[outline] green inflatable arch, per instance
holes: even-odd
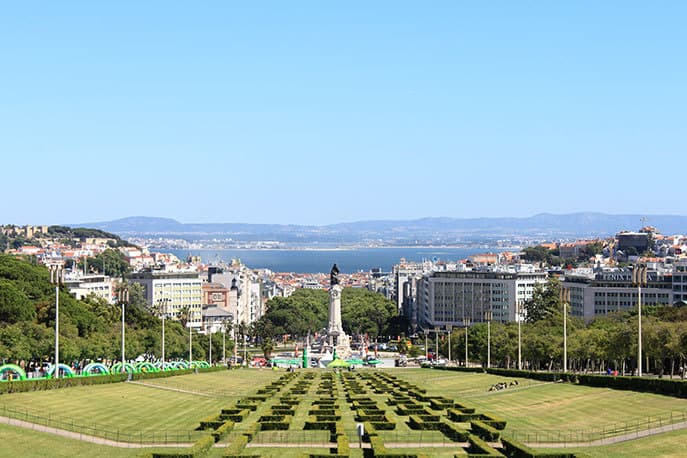
[[[201,360],[199,361],[194,361],[193,364],[195,367],[202,368],[209,368],[210,366],[210,364],[206,361]]]
[[[10,379],[2,381],[7,381],[11,379],[25,380],[27,379],[25,371],[20,367],[16,365],[12,364],[7,364],[0,366],[0,376],[5,374],[7,372],[11,372],[15,376],[10,375]]]
[[[137,372],[158,372],[159,370],[156,366],[149,362],[140,362],[135,365],[135,368]]]
[[[88,376],[99,375],[105,375],[110,374],[109,370],[104,364],[100,363],[91,363],[86,365],[82,371],[82,375]]]
[[[66,377],[74,377],[75,375],[72,369],[68,365],[60,363],[61,364],[58,364],[59,369],[63,372],[63,376]],[[55,365],[50,365],[47,371],[46,378],[50,378],[54,376],[55,370]]]
[[[118,363],[113,364],[110,369],[110,373],[113,374],[125,372],[132,374],[136,373],[138,372],[134,366],[132,364],[128,363],[124,363],[123,368],[122,367],[122,363],[118,362]]]
[[[185,361],[178,361],[172,363],[172,367],[175,369],[188,369],[188,363]]]

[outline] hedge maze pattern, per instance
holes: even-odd
[[[439,445],[456,456],[479,457],[572,457],[581,455],[539,452],[502,435],[506,421],[452,399],[427,395],[426,390],[402,380],[387,372],[375,371],[323,372],[307,371],[288,372],[274,382],[257,391],[256,395],[245,397],[214,415],[201,420],[198,429],[208,431],[208,435],[199,440],[192,448],[179,452],[163,452],[147,454],[152,457],[203,457],[215,444],[224,441],[224,457],[260,456],[251,452],[250,443],[262,434],[272,431],[310,431],[325,435],[321,447],[330,452],[318,455],[304,453],[304,457],[348,457],[351,451],[350,438],[355,438],[356,423],[364,424],[363,455],[367,457],[427,456],[403,452],[414,445],[398,440],[412,432],[427,431],[442,439]],[[265,448],[283,445],[266,443]],[[424,442],[424,447],[433,445]]]

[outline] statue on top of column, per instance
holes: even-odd
[[[339,270],[336,264],[334,264],[331,270],[330,275],[330,286],[338,285],[339,283],[338,275],[340,271]]]

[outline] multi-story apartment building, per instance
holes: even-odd
[[[519,271],[502,269],[471,271],[451,271],[435,272],[424,275],[417,284],[418,319],[420,325],[424,328],[454,326],[462,326],[490,320],[502,322],[521,320],[523,312],[520,308],[524,302],[531,298],[536,284],[547,282],[547,272],[527,268]]]
[[[112,304],[114,303],[113,294],[113,283],[110,277],[102,275],[86,275],[84,276],[69,276],[64,279],[64,284],[73,296],[80,300],[88,296],[93,295],[101,298]]]
[[[208,274],[208,280],[212,283],[220,284],[224,287],[236,292],[236,307],[234,313],[234,308],[230,305],[229,310],[235,317],[236,323],[243,322],[247,324],[253,323],[263,315],[264,296],[262,293],[262,283],[260,277],[242,264],[234,264],[224,269],[212,268]]]
[[[193,272],[181,272],[154,271],[134,273],[130,278],[131,283],[138,283],[143,286],[146,299],[152,310],[158,314],[164,314],[169,318],[178,319],[186,313],[188,317],[188,326],[197,329],[201,328],[202,318],[202,283],[197,273]]]
[[[632,284],[632,269],[624,269],[614,268],[585,272],[578,272],[564,275],[562,286],[570,290],[570,314],[591,321],[594,317],[632,309],[638,306],[638,288]],[[649,270],[647,274],[647,286],[642,288],[642,304],[649,305],[671,305],[675,302],[674,295],[674,277],[669,270]]]
[[[672,285],[673,295],[673,303],[681,305],[687,305],[687,261],[683,260],[674,262],[673,267]]]

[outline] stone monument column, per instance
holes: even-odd
[[[335,263],[332,269],[331,274],[329,294],[330,298],[329,305],[329,320],[328,329],[329,345],[337,350],[337,356],[345,357],[351,354],[350,346],[350,340],[343,330],[341,318],[341,294],[343,289],[339,283],[338,276],[339,270]]]

